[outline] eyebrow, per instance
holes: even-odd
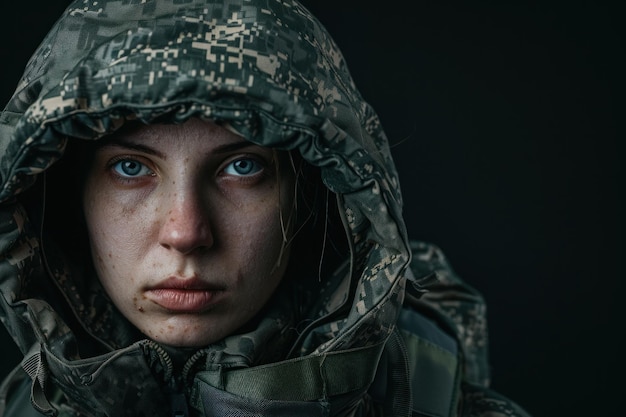
[[[101,147],[109,147],[118,146],[155,156],[165,160],[166,155],[158,150],[146,145],[141,144],[130,141],[123,138],[113,138],[102,143]],[[228,153],[249,147],[260,147],[260,146],[245,140],[236,142],[223,144],[215,147],[211,153],[220,154]]]
[[[119,138],[113,138],[106,141],[100,146],[103,148],[118,146],[131,150],[133,150],[156,156],[160,158],[165,159],[166,156],[161,152],[151,147],[141,144],[136,143]]]
[[[243,140],[238,142],[228,143],[221,145],[217,146],[213,151],[213,153],[218,153],[218,154],[231,152],[234,151],[249,147],[260,147],[260,146],[245,140]]]

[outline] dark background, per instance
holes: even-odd
[[[459,274],[484,293],[488,303],[494,388],[516,400],[536,417],[580,415],[621,415],[624,383],[623,327],[618,304],[624,290],[624,205],[619,201],[624,185],[623,77],[625,44],[620,32],[621,16],[615,7],[581,2],[528,1],[521,5],[474,1],[467,4],[433,1],[306,0],[307,4],[326,26],[342,48],[356,82],[365,98],[377,109],[393,146],[405,196],[405,210],[410,236],[440,245]],[[5,103],[13,92],[25,62],[67,2],[65,1],[12,2],[12,13],[2,9],[0,29],[2,68],[1,102]],[[18,359],[13,345],[3,331],[1,346],[7,352],[0,361],[0,372],[5,373]]]

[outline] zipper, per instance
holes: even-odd
[[[157,343],[151,340],[146,340],[142,342],[145,354],[150,358],[152,364],[157,363],[163,368],[157,371],[162,372],[161,376],[166,385],[165,389],[169,397],[170,409],[170,417],[190,417],[188,402],[185,393],[184,384],[181,376],[174,375],[174,368],[172,360],[168,353]],[[150,368],[154,369],[153,364]]]
[[[170,401],[171,417],[189,417],[189,412],[187,403],[187,399],[184,393],[180,392],[170,392]]]

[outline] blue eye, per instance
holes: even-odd
[[[263,170],[263,166],[257,161],[251,158],[241,158],[233,161],[226,166],[223,172],[228,175],[241,176],[250,176],[255,174]]]
[[[123,159],[113,164],[113,168],[116,173],[124,177],[134,177],[152,175],[153,171],[138,161],[133,159]]]

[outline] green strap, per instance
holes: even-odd
[[[0,416],[11,417],[45,417],[45,415],[36,410],[31,403],[31,388],[32,382],[26,374],[22,374],[21,382],[15,381],[16,385],[11,388],[10,398],[6,402],[6,406],[0,406]]]
[[[401,313],[399,320],[401,331],[408,354],[411,383],[413,411],[426,415],[436,417],[447,417],[455,415],[462,374],[459,348],[455,340],[439,328],[430,320],[414,311],[405,308]]]
[[[404,341],[397,328],[390,337],[385,347],[384,352],[386,356],[387,372],[386,378],[387,388],[387,393],[394,393],[391,395],[386,395],[384,402],[384,415],[387,417],[406,417],[411,415],[412,405],[411,385],[408,353]]]
[[[458,402],[462,376],[460,352],[456,340],[441,329],[432,321],[418,312],[407,308],[402,310],[399,317],[397,330],[389,339],[380,360],[378,372],[369,392],[375,402],[385,407],[385,416],[402,416],[411,415],[408,410],[411,410],[414,416],[445,417],[455,416]]]
[[[37,344],[34,344],[24,357],[21,363],[22,368],[29,376],[32,380],[31,389],[31,400],[34,408],[41,413],[47,415],[52,415],[55,413],[54,408],[49,401],[46,395],[46,391],[44,385],[47,378],[47,369],[42,359],[42,347]]]
[[[215,387],[237,395],[250,398],[289,401],[311,401],[343,394],[368,387],[374,379],[376,367],[371,365],[378,363],[384,343],[349,350],[312,355],[267,365],[231,370],[220,369],[213,371],[204,371],[197,374],[195,383],[203,382]]]

